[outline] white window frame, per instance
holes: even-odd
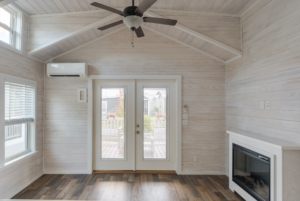
[[[11,27],[7,26],[7,25],[0,22],[0,27],[5,29],[9,31],[11,35],[11,39],[10,44],[0,40],[0,46],[4,47],[20,54],[22,54],[23,53],[22,48],[22,42],[23,34],[22,36],[23,22],[23,13],[13,5],[9,5],[1,8],[12,14],[11,15]]]
[[[37,82],[32,80],[17,77],[5,74],[0,73],[0,168],[5,166],[9,164],[13,161],[13,162],[17,161],[25,156],[29,155],[36,152],[36,102],[37,96],[36,94]],[[34,106],[34,121],[29,123],[28,124],[28,150],[9,158],[5,159],[5,105],[5,81],[7,80],[13,80],[17,82],[17,83],[29,85],[33,86],[35,91]]]

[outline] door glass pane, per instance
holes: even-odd
[[[123,159],[125,158],[124,150],[125,150],[124,146],[125,138],[125,118],[124,95],[124,88],[102,88],[102,107],[101,114],[102,118],[101,137],[101,158],[108,159],[110,158]]]
[[[0,40],[8,44],[10,44],[10,31],[7,30],[2,28],[1,26],[0,28]]]
[[[6,159],[12,157],[16,155],[24,152],[28,150],[28,134],[27,123],[23,123],[25,124],[20,124],[5,126],[5,157]]]
[[[166,102],[167,104],[166,88],[144,88],[144,106],[143,110],[144,114],[144,158],[149,158],[149,159],[153,158],[158,159],[166,159],[166,135],[167,137],[166,128],[166,115],[167,107]]]

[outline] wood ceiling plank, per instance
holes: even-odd
[[[92,0],[86,0],[88,6],[90,10],[100,10],[94,6],[91,6],[91,3],[95,2]]]
[[[50,13],[48,14],[53,13],[55,12],[47,5],[49,4],[44,3],[46,2],[42,0],[38,0],[35,2],[47,12],[45,13]]]
[[[172,9],[172,8],[174,4],[174,0],[167,0],[166,2],[165,9]]]
[[[182,2],[181,9],[182,10],[188,10],[188,8],[192,0],[185,0]]]
[[[69,12],[69,11],[65,6],[60,0],[52,0],[55,5],[62,11],[60,12]]]
[[[32,15],[36,15],[40,14],[40,12],[33,8],[28,2],[24,1],[17,1],[17,3],[16,1],[17,5],[28,13]]]
[[[74,10],[78,12],[79,11],[83,11],[81,7],[77,1],[78,0],[69,0],[70,3]]]
[[[93,40],[93,37],[92,39],[88,33],[90,30],[86,32],[81,34],[82,37],[84,38],[85,42],[89,42],[89,41]]]
[[[102,2],[101,0],[102,4],[106,5],[107,6],[112,7],[109,0],[102,0]]]
[[[202,34],[184,26],[178,23],[175,26],[176,28],[188,33],[194,36],[202,39],[214,45],[224,49],[237,55],[242,55],[241,51],[240,51],[229,46],[216,40]],[[164,18],[164,17],[152,12],[148,11],[146,11],[145,14],[151,17],[155,17]]]
[[[165,9],[165,7],[167,0],[159,0],[158,3],[158,8],[161,9]]]
[[[190,35],[182,42],[186,42],[185,43],[190,45],[191,43],[196,37],[195,37],[191,35]]]
[[[205,52],[192,46],[185,43],[181,41],[167,35],[158,31],[147,26],[142,26],[143,30],[144,28],[149,30],[160,35],[165,37],[178,43],[186,47],[190,47],[189,48],[201,53],[211,58],[220,62],[225,63],[225,61],[219,58]]]
[[[44,1],[51,9],[54,13],[58,13],[62,12],[52,0],[45,0],[47,1],[44,0]]]
[[[69,1],[70,0],[60,0],[68,11],[69,12],[75,12],[75,9],[74,9]]]
[[[194,6],[193,11],[201,11],[207,2],[208,1],[210,0],[199,0],[201,1],[197,1],[199,2]]]
[[[174,0],[174,3],[172,9],[175,10],[180,10],[181,8],[181,7],[183,0]]]
[[[187,9],[189,11],[193,11],[194,9],[197,5],[199,1],[200,0],[191,0],[191,1]]]
[[[110,15],[97,21],[87,25],[81,28],[67,34],[61,37],[49,42],[42,45],[28,52],[29,55],[32,55],[38,52],[48,48],[48,47],[65,40],[73,37],[77,35],[87,31],[93,28],[98,27],[106,23],[115,19],[119,18],[119,15],[115,14],[111,14],[113,15]]]
[[[111,7],[116,8],[118,7],[117,1],[115,0],[110,0],[110,3]]]
[[[41,14],[47,14],[48,12],[44,10],[40,5],[39,7],[39,3],[38,5],[35,0],[26,0],[31,6]]]
[[[74,51],[90,44],[94,43],[99,40],[103,39],[109,36],[122,30],[126,28],[127,27],[123,26],[120,28],[116,29],[113,31],[105,35],[102,35],[91,41],[82,45],[75,47],[66,52],[63,53],[59,55],[57,55],[53,57],[46,61],[46,63],[54,60],[55,59],[67,54],[68,54]]]
[[[18,0],[2,0],[0,3],[0,7],[2,7],[15,2]]]
[[[221,12],[222,13],[227,6],[231,4],[233,0],[228,0],[224,1],[226,0],[222,0],[223,2],[217,10],[216,12]]]
[[[79,46],[80,45],[81,45],[79,41],[77,41],[75,37],[72,37],[68,39],[73,45],[75,47]]]
[[[97,36],[95,32],[93,31],[95,30],[89,30],[87,33],[92,39],[93,40],[97,38]]]
[[[216,11],[220,6],[223,2],[222,0],[216,0],[213,5],[210,9],[210,10],[207,11],[209,12],[216,12]]]
[[[78,5],[79,6],[81,11],[89,11],[90,10],[88,5],[86,1],[84,0],[76,0]]]
[[[232,13],[237,14],[237,12],[246,6],[250,1],[251,0],[245,0],[244,2],[240,2],[240,4],[237,3],[232,12]]]

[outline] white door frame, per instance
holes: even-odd
[[[181,123],[181,85],[182,79],[181,75],[91,75],[88,79],[88,130],[87,145],[88,161],[87,174],[91,174],[93,171],[93,125],[94,121],[93,114],[93,80],[97,80],[101,79],[110,80],[116,79],[123,80],[129,79],[134,80],[176,80],[176,111],[177,115],[176,124],[177,122],[176,131],[176,170],[177,174],[181,174],[181,144],[182,138]]]

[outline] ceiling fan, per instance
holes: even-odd
[[[97,29],[102,30],[103,30],[119,25],[123,23],[130,29],[135,32],[138,38],[140,37],[144,37],[144,35],[143,31],[141,27],[142,22],[155,23],[159,24],[175,26],[177,22],[177,20],[165,19],[161,18],[143,17],[143,13],[151,7],[157,0],[145,0],[140,3],[138,7],[134,6],[134,0],[132,0],[132,6],[126,7],[123,12],[121,11],[96,2],[91,3],[91,5],[111,12],[124,16],[124,19],[104,26]]]

